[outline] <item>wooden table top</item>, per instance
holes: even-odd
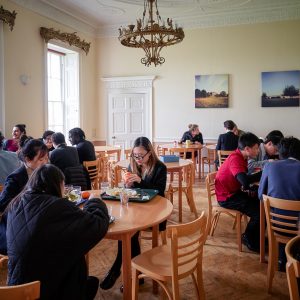
[[[201,144],[191,144],[188,146],[187,147],[186,143],[177,143],[175,146],[174,143],[169,143],[171,144],[164,144],[160,145],[161,148],[166,149],[170,151],[171,149],[171,152],[173,148],[175,150],[179,150],[181,149],[193,151],[197,150],[197,151],[203,148],[203,145]]]
[[[120,201],[103,200],[107,206],[108,210],[111,215],[115,217],[115,221],[110,225],[106,235],[107,239],[116,234],[120,234],[130,232],[135,232],[139,230],[147,228],[158,224],[167,219],[171,215],[173,208],[172,203],[167,199],[158,195],[149,201],[144,203],[130,202],[126,205],[121,205]],[[91,190],[92,191],[88,191],[96,196],[100,196],[101,190]]]
[[[218,144],[208,144],[210,145],[206,145],[205,148],[212,150],[215,150],[217,145]]]
[[[121,151],[122,149],[120,147],[107,145],[108,146],[94,146],[95,150],[95,152],[100,152],[115,151]]]

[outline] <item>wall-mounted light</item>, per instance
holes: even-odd
[[[25,74],[21,74],[19,77],[20,82],[24,85],[30,84],[29,83],[31,78],[30,76]]]

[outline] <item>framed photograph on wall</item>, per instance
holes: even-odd
[[[261,79],[262,77],[262,102],[261,107],[290,107],[299,106],[299,102],[300,74],[300,70],[296,71],[290,71],[268,72],[262,72]]]
[[[228,93],[229,85],[229,74],[223,74],[219,75],[195,75],[195,108],[228,108],[229,91]]]

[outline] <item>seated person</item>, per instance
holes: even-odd
[[[233,131],[234,127],[236,126],[234,122],[230,120],[228,120],[224,122],[224,126],[226,133],[222,134],[219,136],[216,148],[216,151],[221,150],[225,150],[229,151],[237,149],[239,136],[235,135]],[[216,164],[218,168],[219,163],[218,159],[216,159]]]
[[[190,129],[184,133],[179,143],[183,143],[190,139],[191,143],[198,144],[203,144],[203,139],[202,134],[199,130],[199,126],[196,124],[189,124],[188,128]],[[191,158],[192,156],[192,154],[190,153],[186,153],[186,158]],[[195,156],[197,156],[197,152],[195,152]]]
[[[80,164],[77,150],[73,147],[66,145],[65,138],[63,134],[59,132],[52,134],[52,139],[53,145],[55,149],[49,153],[50,157],[50,162],[56,166],[64,173],[65,177],[65,183],[74,185],[81,186],[81,190],[87,190],[91,189],[91,184],[87,170]]]
[[[17,152],[19,148],[19,142],[20,138],[22,135],[26,135],[26,125],[24,124],[18,124],[13,127],[12,135],[12,139],[9,139],[4,142],[3,149],[4,150],[8,151]]]
[[[238,128],[236,124],[235,125],[233,129],[234,134],[238,136],[239,137],[245,133],[246,132]]]
[[[16,152],[6,151],[2,150],[4,138],[0,130],[0,167],[1,165],[0,172],[0,184],[3,185],[8,175],[18,168],[21,164],[20,160],[18,158]]]
[[[0,195],[0,213],[3,213],[0,223],[0,254],[6,254],[6,221],[7,217],[6,212],[6,208],[12,199],[20,193],[26,184],[33,171],[38,168],[42,165],[48,163],[48,152],[46,147],[40,140],[36,139],[32,139],[27,141],[21,150],[19,156],[22,162],[23,162],[21,166],[12,173],[6,178],[4,189]]]
[[[250,221],[247,225],[245,232],[242,236],[242,242],[252,251],[259,252],[259,226],[260,218],[259,214],[260,210],[258,197],[251,189],[250,184],[259,180],[262,172],[251,175],[247,175],[247,159],[257,156],[259,147],[259,140],[257,136],[251,133],[245,133],[239,138],[238,149],[230,155],[221,166],[216,175],[215,184],[216,197],[218,202],[221,207],[237,210],[250,217]]]
[[[149,139],[145,137],[140,137],[135,140],[132,151],[130,161],[130,165],[127,172],[124,177],[126,187],[131,188],[137,188],[156,189],[159,191],[158,195],[164,196],[165,186],[166,188],[167,172],[166,167],[158,158]],[[113,265],[100,284],[101,289],[110,289],[114,284],[121,273],[120,270],[122,263],[122,242],[118,240],[118,253]],[[140,246],[138,238],[140,232],[137,232],[131,239],[132,258],[140,254]],[[160,225],[160,230],[165,230],[166,226],[166,222],[162,222]]]
[[[85,135],[84,131],[80,128],[74,128],[69,131],[69,139],[70,143],[74,146],[75,145],[78,152],[79,160],[82,165],[84,161],[91,161],[96,160],[95,149],[93,144],[89,141],[85,139]]]
[[[282,136],[278,135],[273,135],[271,131],[266,137],[263,143],[261,143],[259,147],[259,151],[257,156],[253,158],[250,158],[248,162],[248,173],[251,174],[258,170],[262,170],[264,167],[264,165],[272,159],[276,158],[276,155],[278,155],[278,150],[277,146],[282,138]]]
[[[47,130],[43,133],[42,138],[43,143],[47,146],[49,152],[53,150],[54,150],[52,139],[52,134],[53,136],[54,132],[55,131]]]
[[[265,194],[277,198],[291,200],[300,201],[300,140],[293,137],[282,138],[278,145],[278,148],[280,160],[269,163],[265,165],[260,182],[258,193],[259,198],[263,201],[263,194]],[[284,250],[284,245],[281,244],[279,254],[279,270],[285,270],[286,258]]]
[[[48,163],[34,171],[25,188],[11,203],[8,209],[7,238],[9,262],[8,271],[8,286],[22,284],[37,280],[41,281],[41,299],[84,299],[91,300],[95,297],[98,287],[98,279],[94,277],[88,277],[86,265],[85,256],[105,235],[108,229],[109,218],[106,206],[100,199],[90,199],[84,205],[82,210],[70,201],[63,197],[64,187],[64,176],[58,168]]]
[[[50,158],[50,162],[56,166],[64,173],[65,169],[68,167],[75,167],[79,165],[80,165],[78,154],[77,150],[73,147],[67,145],[65,140],[65,136],[61,133],[57,132],[52,135],[52,139],[53,145],[55,149],[49,153]]]

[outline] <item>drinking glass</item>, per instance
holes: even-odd
[[[127,205],[129,201],[129,195],[126,190],[122,190],[120,193],[120,199],[121,205],[127,206]]]
[[[81,186],[73,186],[73,191],[72,189],[73,193],[77,196],[76,197],[75,201],[77,201],[81,199]]]
[[[109,182],[102,182],[101,181],[100,188],[102,192],[106,192],[108,190],[110,186]]]

